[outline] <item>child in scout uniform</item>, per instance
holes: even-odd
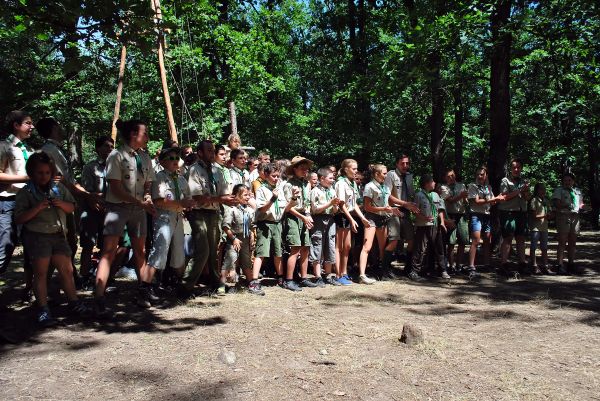
[[[308,180],[308,175],[313,162],[301,156],[295,156],[286,170],[288,180],[282,187],[286,202],[291,205],[285,217],[284,230],[286,243],[290,248],[290,253],[287,262],[286,277],[284,288],[294,291],[301,291],[301,287],[316,287],[317,285],[308,279],[308,259],[310,247],[310,231],[313,227],[313,222],[310,212],[310,184]],[[294,282],[293,276],[298,258],[300,258],[300,286]]]
[[[227,161],[226,148],[222,145],[218,145],[215,149],[215,165],[219,171],[225,184],[227,188],[227,193],[231,195],[234,184],[230,173],[230,169],[227,166]]]
[[[184,272],[185,259],[184,246],[184,210],[194,206],[195,202],[191,197],[187,181],[178,171],[180,158],[180,148],[163,148],[158,156],[162,168],[156,175],[155,179],[152,183],[152,200],[156,208],[156,215],[153,220],[153,240],[147,263],[140,272],[140,284],[138,291],[137,304],[142,307],[148,308],[160,300],[155,293],[152,284],[156,270],[162,271],[166,268],[167,258],[170,249],[170,266],[174,269],[177,276],[181,277]]]
[[[583,198],[580,190],[574,187],[575,181],[575,176],[570,173],[565,173],[562,178],[562,186],[555,189],[552,196],[552,200],[556,211],[556,223],[558,235],[558,248],[557,253],[558,273],[563,274],[574,273],[579,275],[582,271],[576,267],[574,263],[576,247],[576,242],[579,231],[579,211],[584,207]],[[566,269],[564,266],[563,259],[565,247],[567,247],[568,259],[568,264]]]
[[[278,186],[280,171],[277,165],[273,163],[269,163],[264,166],[264,180],[256,192],[256,218],[257,234],[254,263],[252,272],[248,272],[246,277],[249,282],[248,289],[250,293],[258,295],[265,295],[258,278],[259,273],[264,258],[273,256],[275,270],[278,277],[279,286],[283,286],[283,271],[281,262],[282,252],[282,225],[281,221],[284,215],[294,203],[287,204],[282,190]]]
[[[108,156],[114,148],[114,142],[110,136],[101,136],[95,139],[95,148],[98,158],[86,164],[83,168],[81,178],[81,184],[88,193],[96,195],[97,202],[91,198],[87,199],[82,205],[82,213],[80,219],[80,236],[81,254],[80,258],[81,268],[80,272],[84,286],[90,283],[90,271],[92,263],[92,255],[95,245],[102,249],[102,233],[105,216],[105,211],[104,200],[106,195],[108,184],[106,178],[106,161]]]
[[[409,172],[410,166],[410,159],[408,155],[403,154],[396,158],[394,170],[389,172],[384,183],[390,193],[389,198],[389,205],[395,207],[399,207],[402,213],[398,216],[392,216],[388,221],[388,235],[389,241],[384,253],[383,266],[384,271],[391,271],[391,263],[393,259],[393,255],[401,238],[406,242],[406,249],[407,251],[405,269],[404,274],[409,273],[412,257],[414,229],[410,214],[419,212],[418,207],[413,203],[415,193],[413,181],[413,175]],[[389,278],[397,278],[392,273]]]
[[[546,196],[546,190],[543,183],[537,183],[534,188],[534,193],[529,205],[529,226],[531,235],[530,244],[530,260],[535,274],[554,274],[548,268],[548,257],[547,253],[548,245],[548,229],[549,205]],[[536,253],[538,242],[542,253],[542,261],[541,265],[537,265]]]
[[[470,229],[472,240],[469,252],[469,265],[466,272],[471,280],[478,277],[475,266],[475,259],[478,245],[481,239],[483,239],[482,245],[484,264],[489,265],[490,261],[490,244],[491,230],[490,211],[491,205],[504,200],[504,195],[494,196],[491,187],[488,183],[488,175],[486,167],[481,167],[476,172],[475,183],[470,184],[468,188],[468,198],[471,212],[470,219]]]
[[[363,284],[372,284],[376,281],[365,275],[367,261],[375,236],[379,249],[379,262],[383,260],[384,249],[386,245],[387,233],[387,222],[390,216],[400,216],[400,210],[396,208],[391,207],[388,202],[389,194],[388,190],[384,183],[387,172],[387,168],[381,164],[374,164],[371,168],[371,174],[372,180],[366,185],[363,193],[365,217],[370,222],[370,227],[365,228],[364,239],[360,255],[359,266],[360,275],[358,280]],[[387,278],[391,271],[387,270],[381,273],[382,278]]]
[[[519,159],[513,159],[510,164],[510,174],[502,179],[500,186],[500,193],[505,196],[505,201],[499,204],[498,208],[500,212],[500,221],[503,240],[501,246],[501,268],[503,273],[507,274],[511,272],[508,265],[508,259],[513,238],[516,240],[517,253],[519,261],[519,272],[523,274],[529,274],[530,272],[526,263],[525,248],[525,240],[527,232],[527,224],[528,220],[527,209],[528,202],[530,198],[529,183],[521,177],[522,163]]]
[[[458,181],[454,169],[448,169],[445,175],[445,184],[441,186],[441,196],[444,201],[448,218],[447,223],[447,235],[446,233],[447,252],[449,267],[454,271],[460,271],[460,267],[463,262],[465,247],[469,241],[469,233],[467,215],[468,201],[467,203],[468,191],[465,185]],[[456,259],[454,256],[454,246],[458,244]]]
[[[188,184],[193,198],[197,203],[189,214],[189,220],[191,225],[194,248],[194,257],[193,264],[188,267],[183,277],[182,285],[179,289],[180,296],[185,298],[192,295],[193,289],[206,266],[208,270],[211,289],[217,290],[220,284],[220,270],[217,257],[219,244],[221,237],[221,217],[220,210],[222,205],[230,206],[235,204],[235,199],[228,191],[227,185],[223,180],[218,168],[213,164],[215,160],[215,147],[211,141],[203,140],[198,146],[199,161],[190,168]]]
[[[90,314],[89,308],[79,301],[76,293],[71,260],[71,250],[66,239],[67,232],[66,215],[73,212],[75,205],[75,200],[65,186],[52,180],[56,173],[52,160],[47,154],[42,152],[32,154],[28,159],[26,166],[27,173],[31,180],[28,184],[17,193],[14,212],[15,224],[23,226],[23,244],[30,262],[33,268],[34,290],[38,307],[37,323],[46,327],[56,323],[51,314],[47,302],[47,292],[48,270],[51,263],[58,271],[63,289],[69,301],[70,312],[75,315],[86,316]]]
[[[333,187],[335,180],[333,172],[328,167],[322,167],[317,172],[319,179],[318,183],[315,187],[311,189],[310,195],[311,215],[313,219],[313,227],[310,231],[311,241],[309,260],[313,267],[315,276],[319,278],[316,283],[319,287],[325,283],[336,286],[340,285],[332,271],[336,261],[335,247],[336,243],[336,228],[334,217],[337,211],[340,201],[336,196]],[[321,275],[321,261],[323,265],[324,275],[324,281]]]
[[[371,227],[369,221],[365,218],[357,204],[359,193],[358,187],[354,180],[355,175],[357,171],[357,162],[352,159],[345,159],[340,166],[339,176],[335,185],[336,196],[340,201],[338,212],[335,217],[336,227],[336,265],[339,283],[346,286],[353,284],[347,272],[348,257],[351,249],[352,239],[352,233],[358,232],[358,224],[356,218],[361,220],[365,228]]]
[[[425,256],[425,252],[428,248],[432,250],[434,259],[435,266],[441,278],[449,279],[444,262],[443,248],[435,245],[442,243],[438,241],[439,229],[445,230],[443,202],[439,196],[435,191],[435,183],[432,177],[428,175],[424,175],[420,181],[420,185],[421,189],[415,194],[415,203],[419,210],[415,215],[415,244],[412,265],[412,269],[408,276],[412,281],[421,281],[422,277],[419,275],[423,269],[423,261]]]
[[[250,173],[244,168],[246,167],[247,155],[245,151],[241,149],[236,149],[231,152],[231,159],[232,166],[230,169],[230,173],[232,180],[233,185],[242,184],[249,187],[251,183],[250,180]]]
[[[124,232],[126,225],[134,255],[136,270],[139,274],[145,267],[145,244],[147,232],[147,220],[146,213],[154,215],[155,211],[150,192],[154,174],[151,160],[147,153],[143,151],[148,142],[147,127],[144,122],[137,120],[123,121],[117,119],[116,126],[124,143],[110,153],[107,159],[106,176],[108,183],[108,190],[106,194],[106,215],[104,223],[102,255],[98,265],[96,277],[95,303],[94,307],[97,317],[105,318],[110,314],[105,305],[105,290],[110,271],[119,245],[119,241]]]
[[[233,189],[233,194],[238,205],[226,208],[223,224],[223,228],[226,238],[226,242],[224,252],[224,259],[221,274],[221,282],[216,295],[225,295],[226,291],[225,284],[229,275],[235,274],[237,262],[245,273],[246,277],[250,277],[252,273],[251,247],[253,240],[253,236],[252,227],[254,223],[255,214],[255,210],[249,203],[251,196],[250,188],[242,184],[237,184]]]

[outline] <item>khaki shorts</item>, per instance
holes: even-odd
[[[579,234],[580,230],[579,218],[579,214],[575,213],[557,213],[556,218],[557,233],[562,234]]]
[[[239,261],[239,266],[243,269],[247,269],[252,268],[251,252],[251,248],[250,237],[244,238],[240,236],[238,238],[241,242],[241,248],[239,252],[234,249],[231,241],[227,238],[224,253],[224,259],[222,267],[222,270],[235,270],[236,263]]]
[[[104,222],[103,236],[123,236],[125,226],[127,226],[127,231],[130,237],[136,237],[134,238],[145,237],[147,234],[147,219],[145,211],[139,207],[131,204],[106,203],[106,216]]]
[[[27,230],[23,232],[23,244],[30,262],[32,262],[37,259],[49,258],[54,255],[63,255],[70,258],[72,254],[71,249],[63,233],[58,233],[50,234],[34,232]]]
[[[311,244],[310,235],[309,231],[304,222],[298,218],[294,216],[288,215],[285,221],[285,229],[286,241],[287,245],[291,247],[308,246]]]
[[[406,241],[411,241],[414,237],[414,227],[413,223],[410,219],[408,212],[403,210],[404,216],[402,217],[396,216],[392,216],[388,221],[388,237],[390,241],[398,240],[402,239]]]
[[[258,221],[257,224],[257,234],[255,256],[258,257],[268,257],[273,256],[278,257],[282,257],[282,227],[281,222]],[[272,250],[273,255],[270,254]]]

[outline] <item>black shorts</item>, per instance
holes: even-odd
[[[371,227],[379,228],[386,227],[389,219],[389,217],[387,216],[369,212],[365,212],[364,215],[367,220],[368,220]]]
[[[339,229],[350,229],[351,227],[350,221],[346,216],[346,215],[342,213],[339,213],[335,215],[334,219],[336,224],[336,228]]]

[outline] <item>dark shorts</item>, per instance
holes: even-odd
[[[528,219],[527,212],[500,211],[500,220],[502,236],[505,238],[507,237],[520,236],[525,236],[528,231]]]
[[[448,218],[454,221],[456,226],[452,230],[448,230],[445,236],[445,240],[448,244],[453,245],[459,244],[461,245],[465,245],[469,243],[469,226],[467,216],[464,214],[449,214]]]
[[[399,240],[412,241],[414,237],[415,228],[413,223],[410,217],[410,212],[404,209],[401,209],[404,214],[402,217],[398,216],[392,216],[388,221],[388,237],[390,241]]]
[[[37,259],[49,258],[54,255],[63,255],[67,257],[71,257],[72,253],[71,249],[64,234],[62,233],[55,233],[51,234],[41,233],[24,230],[23,235],[23,244],[28,256],[30,263]]]
[[[350,221],[346,216],[346,215],[342,213],[337,213],[334,217],[335,224],[337,229],[351,229],[351,226]]]
[[[88,247],[88,248],[96,246],[99,248],[103,247],[101,243],[105,217],[106,216],[105,212],[101,212],[93,210],[84,210],[81,215],[80,220],[80,242],[82,247]]]
[[[259,221],[257,224],[257,233],[255,255],[257,257],[268,257],[273,256],[278,257],[282,256],[282,226],[281,222],[275,222]]]
[[[310,238],[310,234],[308,229],[303,221],[296,217],[289,214],[285,219],[285,232],[286,244],[291,247],[310,246],[311,243]]]
[[[478,232],[491,233],[491,219],[490,215],[477,213],[472,213],[470,219],[470,232]]]
[[[364,215],[367,220],[368,220],[371,227],[378,228],[386,227],[388,223],[389,217],[390,216],[376,214],[376,213],[365,212]]]

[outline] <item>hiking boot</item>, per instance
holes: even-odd
[[[295,292],[302,291],[302,288],[293,280],[286,280],[285,279],[283,288],[290,290]]]
[[[393,269],[389,269],[383,272],[383,278],[391,280],[395,280],[399,279],[399,276],[394,273]]]
[[[255,295],[264,296],[265,294],[264,290],[262,288],[261,283],[256,280],[254,280],[249,283],[248,288],[248,292]]]
[[[317,287],[317,284],[313,283],[310,279],[306,278],[302,278],[300,282],[300,286],[303,287],[313,288]]]
[[[477,280],[481,278],[481,274],[474,269],[469,271],[468,276],[467,276],[469,281],[473,281]]]
[[[533,265],[531,266],[532,274],[535,275],[542,275],[543,273],[541,267],[537,265]]]
[[[365,275],[360,275],[359,278],[359,283],[362,284],[370,285],[375,283],[376,280],[370,278]]]
[[[111,313],[110,312],[106,307],[105,302],[105,298],[103,297],[101,298],[96,298],[94,301],[93,309],[94,313],[94,316],[98,319],[105,319],[109,317],[110,317]]]
[[[337,279],[337,281],[340,285],[344,286],[348,286],[353,284],[348,275],[345,275]]]
[[[556,273],[549,269],[549,267],[545,265],[540,265],[539,268],[541,272],[541,274],[548,275],[555,275]]]
[[[42,307],[38,313],[37,316],[37,324],[45,328],[52,327],[58,324],[57,320],[53,318],[48,307]]]
[[[446,270],[444,270],[440,273],[439,277],[442,279],[447,280],[451,279],[451,277]]]
[[[412,281],[417,282],[421,282],[425,279],[417,273],[418,272],[412,271],[408,274],[408,278]]]
[[[339,282],[335,276],[336,275],[329,275],[325,280],[326,283],[333,286],[340,286],[343,284],[339,283]]]
[[[316,281],[315,283],[317,287],[322,288],[324,288],[326,286],[324,281],[320,276]]]
[[[559,275],[569,275],[569,271],[568,270],[563,264],[559,264],[558,266],[557,273]]]
[[[282,287],[280,288],[285,288],[285,281],[283,277],[281,276],[279,276],[277,280],[277,286]]]
[[[225,296],[226,294],[226,288],[225,284],[220,284],[216,291],[216,295],[219,296]]]
[[[78,300],[76,301],[71,301],[68,303],[69,313],[70,315],[86,319],[92,317],[93,313],[92,309],[86,305],[82,300]]]

